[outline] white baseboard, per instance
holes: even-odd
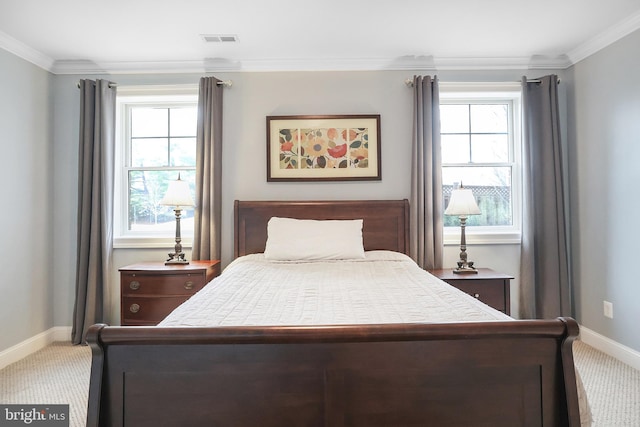
[[[1,352],[0,353],[0,369],[20,360],[25,357],[45,347],[51,343],[57,341],[70,341],[72,327],[54,327],[11,347]]]
[[[580,325],[580,339],[585,343],[609,355],[634,368],[640,371],[640,352],[634,350],[589,329]]]

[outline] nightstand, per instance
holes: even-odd
[[[211,261],[191,261],[186,265],[164,265],[164,262],[147,262],[130,265],[119,269],[121,277],[121,325],[125,326],[142,325],[156,325],[178,306],[202,288],[207,283],[220,274],[220,261],[215,260]]]
[[[471,295],[488,305],[498,310],[510,315],[510,280],[515,277],[500,273],[487,268],[478,268],[478,274],[459,274],[453,273],[453,269],[430,270],[429,273],[466,293]]]

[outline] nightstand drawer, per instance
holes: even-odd
[[[122,291],[124,295],[181,295],[190,295],[199,290],[205,285],[206,278],[204,274],[198,273],[193,274],[189,273],[185,274],[165,275],[148,275],[137,273],[122,273],[121,277],[122,285]]]
[[[147,262],[135,264],[120,268],[121,326],[136,325],[155,325],[169,314],[179,305],[202,288],[220,274],[220,260],[201,260],[182,265],[166,265],[160,262]]]
[[[508,315],[510,314],[510,281],[514,277],[506,274],[499,273],[487,268],[478,268],[476,273],[466,273],[459,274],[450,269],[429,270],[431,274],[468,294],[477,298],[484,303]]]
[[[448,283],[466,293],[478,299],[486,304],[495,308],[506,313],[506,299],[504,281],[502,280],[477,280],[473,281],[457,280],[447,280]]]
[[[153,297],[126,297],[122,298],[122,315],[124,323],[128,325],[155,325],[163,319],[175,309],[179,305],[188,299],[190,295],[185,296]]]

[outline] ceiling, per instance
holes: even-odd
[[[540,0],[526,2],[522,0],[272,0],[180,0],[0,0],[0,47],[55,73],[90,73],[231,71],[440,69],[566,68],[640,27],[640,0]],[[202,34],[236,36],[237,42],[204,43]]]

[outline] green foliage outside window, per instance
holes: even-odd
[[[473,193],[481,213],[480,215],[472,215],[467,218],[467,226],[512,226],[511,193],[510,187],[504,186],[488,187],[490,186],[469,186],[465,185],[465,188],[471,189]],[[444,227],[451,227],[460,226],[458,216],[444,215]],[[443,186],[444,200],[444,209],[448,204],[453,186]]]
[[[192,183],[195,182],[195,173],[193,170],[171,171],[142,171],[136,170],[129,172],[129,210],[128,215],[130,228],[141,227],[152,225],[167,224],[170,226],[175,226],[175,214],[172,207],[158,204],[167,190],[170,181],[176,180],[179,172],[182,180]],[[181,219],[193,218],[193,209],[182,211]],[[194,192],[194,187],[190,189]]]

